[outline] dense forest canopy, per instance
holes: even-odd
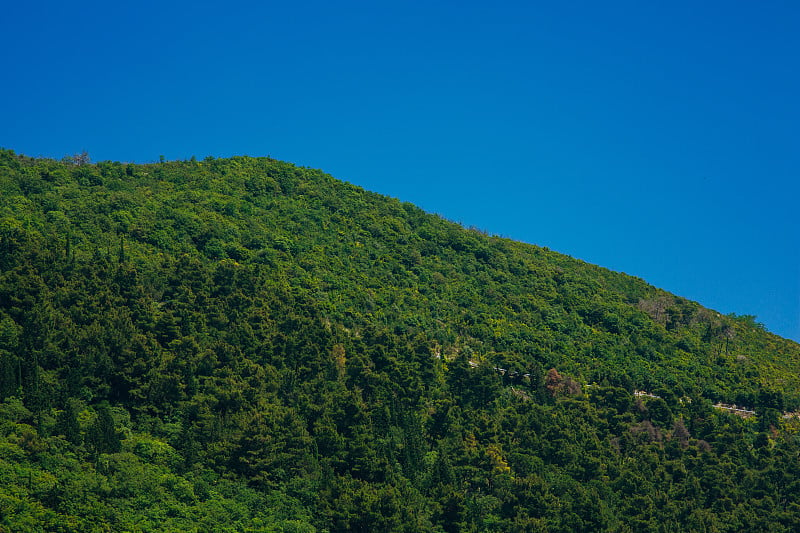
[[[235,531],[522,531],[628,530],[791,531],[800,528],[797,422],[790,414],[800,406],[800,345],[768,333],[752,316],[726,316],[632,278],[538,247],[464,228],[400,201],[363,190],[322,173],[269,158],[240,157],[145,164],[93,163],[84,155],[63,160],[34,159],[1,150],[0,167],[0,529],[74,531],[230,530]],[[748,419],[712,406],[719,401],[756,411]]]

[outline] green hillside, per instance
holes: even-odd
[[[3,150],[0,161],[0,531],[567,531],[703,531],[791,531],[800,528],[800,485],[796,420],[781,414],[800,407],[800,345],[768,333],[750,316],[726,316],[632,278],[541,248],[467,229],[408,204],[343,183],[321,172],[270,159],[241,157],[149,164],[33,159]],[[748,419],[711,407],[714,402],[735,403],[757,412]],[[635,388],[656,396],[633,396]]]

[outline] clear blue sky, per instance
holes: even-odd
[[[469,226],[540,245],[629,274],[725,313],[753,314],[772,331],[800,341],[800,96],[800,3],[793,1],[466,2],[224,2],[34,2],[5,3],[0,21],[0,145],[28,155],[56,157],[87,150],[94,160],[148,161],[237,154],[266,155],[325,170],[336,177],[414,203]]]

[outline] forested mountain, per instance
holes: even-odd
[[[267,158],[240,157],[146,164],[90,163],[87,158],[33,159],[3,149],[0,164],[0,531],[33,531],[763,531],[800,531],[800,424],[789,413],[800,405],[800,345],[768,333],[750,316],[726,316],[627,276],[541,248],[467,229],[407,204],[339,181],[323,173]],[[748,419],[713,407],[718,401],[755,410]]]

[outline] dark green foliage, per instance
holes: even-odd
[[[120,452],[121,446],[121,440],[116,428],[116,424],[112,417],[110,409],[108,405],[104,403],[98,406],[95,420],[91,424],[88,428],[86,440],[90,448],[97,454],[107,454]]]
[[[782,414],[798,408],[800,346],[767,333],[751,316],[724,316],[631,278],[540,248],[466,229],[406,204],[342,183],[322,173],[270,159],[240,157],[138,165],[70,158],[60,162],[0,152],[0,530],[111,531],[626,531],[630,530],[793,531],[800,528],[797,421]],[[721,400],[755,409],[756,417],[743,419],[711,406]],[[637,388],[658,396],[633,396]]]

